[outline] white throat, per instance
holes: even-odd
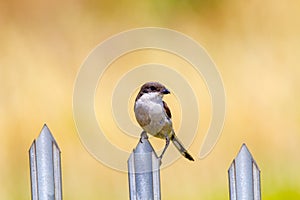
[[[141,96],[139,100],[142,101],[150,101],[158,103],[162,102],[162,98],[163,96],[158,92],[151,92],[149,93],[145,93]]]

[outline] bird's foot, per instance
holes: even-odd
[[[141,134],[140,139],[140,143],[144,143],[143,142],[144,139],[148,139],[147,132],[145,131],[144,130]]]

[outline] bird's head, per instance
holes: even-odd
[[[161,97],[162,99],[163,95],[170,94],[170,92],[165,86],[158,82],[148,82],[143,85],[142,86],[137,97],[137,99],[143,95],[144,94],[155,94]]]

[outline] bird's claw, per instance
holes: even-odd
[[[140,139],[140,143],[143,143],[143,139],[148,139],[147,132],[145,131],[144,130],[141,134]]]

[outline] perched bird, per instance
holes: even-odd
[[[170,93],[170,92],[165,86],[160,83],[156,82],[146,82],[141,88],[135,100],[135,104],[134,108],[135,116],[137,121],[144,131],[156,137],[166,140],[166,144],[160,157],[161,159],[164,154],[171,140],[175,146],[184,157],[192,161],[194,161],[193,157],[189,154],[177,137],[172,126],[171,114],[170,110],[167,105],[163,100],[163,96]]]

